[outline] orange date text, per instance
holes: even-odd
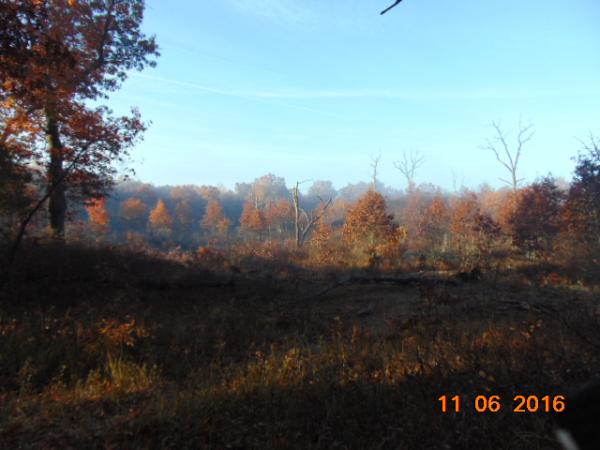
[[[566,407],[566,400],[564,395],[545,395],[541,396],[535,395],[514,395],[511,400],[507,401],[498,395],[477,395],[472,398],[464,398],[458,395],[443,395],[438,398],[440,411],[443,413],[461,413],[465,408],[469,408],[478,413],[497,413],[507,408],[514,413],[560,413],[564,411]]]

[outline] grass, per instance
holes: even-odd
[[[588,380],[600,371],[600,326],[595,311],[599,298],[589,289],[552,277],[531,270],[485,275],[483,281],[439,288],[425,293],[417,287],[345,286],[317,298],[305,300],[329,282],[322,275],[288,267],[283,275],[256,273],[217,273],[197,266],[115,250],[43,247],[24,254],[11,282],[0,295],[0,448],[220,448],[493,449],[559,449],[553,438],[551,414],[543,412],[519,414],[512,412],[514,395],[567,395],[570,389]],[[476,395],[500,395],[504,406],[498,413],[476,413],[473,403]],[[463,412],[442,414],[438,399],[442,395],[461,395]],[[235,283],[198,287],[197,281],[225,280]],[[146,280],[165,279],[165,284],[146,284]]]

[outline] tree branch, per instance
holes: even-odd
[[[382,15],[386,13],[398,5],[403,0],[396,0],[395,3],[390,6],[381,12],[380,15]]]

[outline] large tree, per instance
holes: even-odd
[[[381,258],[400,249],[400,241],[405,237],[405,230],[393,223],[393,216],[387,213],[385,199],[381,194],[373,190],[369,190],[348,211],[342,231],[343,241],[360,257],[368,256],[368,265],[374,267]]]
[[[584,145],[584,150],[576,159],[574,178],[569,191],[564,216],[565,224],[580,240],[596,246],[600,244],[600,141],[592,136],[589,143]]]
[[[537,181],[520,193],[511,221],[513,243],[522,249],[532,253],[540,253],[546,256],[551,255],[554,248],[554,241],[560,230],[560,217],[564,196],[550,175]]]
[[[0,3],[0,98],[4,105],[23,112],[25,118],[32,123],[43,123],[40,131],[47,144],[28,148],[23,164],[40,163],[47,191],[36,206],[38,209],[47,199],[51,230],[58,236],[63,236],[67,204],[67,193],[89,199],[102,197],[111,185],[115,173],[114,164],[127,156],[127,151],[138,139],[145,128],[137,112],[128,117],[114,118],[107,107],[90,107],[91,100],[106,99],[109,92],[118,89],[131,69],[140,70],[155,63],[153,58],[158,55],[157,46],[153,37],[148,38],[141,31],[144,8],[144,0],[8,0]],[[22,226],[18,240],[25,230]]]

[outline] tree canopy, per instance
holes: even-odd
[[[154,37],[146,37],[141,30],[144,8],[144,0],[25,0],[1,2],[0,19],[3,25],[0,32],[0,103],[6,111],[2,118],[2,130],[6,137],[2,144],[14,169],[38,166],[45,185],[45,194],[34,208],[38,208],[49,199],[50,226],[55,235],[63,236],[68,193],[88,199],[103,197],[111,185],[116,171],[113,164],[126,158],[128,149],[140,138],[145,126],[136,110],[128,117],[113,117],[111,111],[104,106],[90,107],[88,101],[106,98],[109,92],[118,89],[130,70],[139,70],[154,65],[158,50]],[[29,134],[22,145],[15,145],[17,138],[7,139],[11,134],[20,138]],[[20,124],[18,129],[11,125],[17,120]]]

